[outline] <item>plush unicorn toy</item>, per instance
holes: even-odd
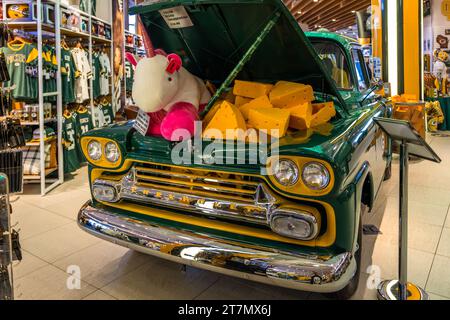
[[[150,116],[150,124],[146,135],[159,135],[170,141],[178,141],[194,136],[194,123],[199,120],[199,112],[209,101],[211,97],[203,81],[193,75],[183,68],[181,58],[175,54],[170,54],[166,56],[162,51],[153,57],[141,60],[137,66],[135,74],[135,80],[133,88],[133,98],[139,108]]]

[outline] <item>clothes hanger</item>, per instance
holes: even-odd
[[[64,114],[62,114],[66,117],[70,117],[71,115],[71,114],[70,110],[66,107],[64,110]]]
[[[61,47],[65,50],[70,50],[70,49],[66,41],[66,37],[64,35],[63,38],[61,41]]]
[[[18,36],[14,36],[14,39],[8,42],[8,45],[22,45],[27,43],[22,37]]]
[[[77,110],[78,113],[84,113],[88,111],[86,107],[82,105],[80,105]]]

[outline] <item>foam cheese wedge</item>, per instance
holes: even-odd
[[[290,113],[291,117],[290,118],[290,122],[289,127],[294,129],[301,130],[306,130],[310,128],[311,128],[311,124],[313,112],[313,108],[311,103],[309,102],[308,102],[292,108],[287,109]]]
[[[329,122],[332,118],[336,116],[336,111],[333,102],[325,102],[327,103],[323,103],[313,104],[313,115],[311,123],[311,128],[317,127],[318,126]]]
[[[233,90],[234,95],[243,97],[248,98],[255,99],[261,96],[265,95],[269,95],[269,94],[273,87],[273,86],[274,85],[261,83],[244,81],[236,80],[235,83],[234,92]]]
[[[249,113],[249,124],[254,128],[261,130],[265,130],[267,134],[277,138],[281,138],[285,136],[287,132],[289,126],[290,116],[290,112],[287,110],[272,108],[271,109],[267,108],[268,109],[251,109]]]
[[[215,103],[211,109],[204,118],[203,121],[203,127],[205,128],[209,124],[216,114],[220,107],[223,101],[223,100]]]
[[[252,101],[252,99],[251,98],[247,98],[239,96],[236,96],[235,102],[235,106],[239,108],[248,103]]]
[[[243,132],[247,131],[246,123],[242,115],[238,109],[232,104],[226,101],[222,101],[219,106],[218,109],[209,123],[203,133],[203,138],[208,139],[216,139],[220,140],[235,139],[233,140],[240,138],[239,131]]]
[[[307,85],[283,81],[278,82],[270,93],[270,100],[273,105],[278,108],[291,108],[305,103],[314,101],[315,97],[314,96],[313,88],[311,86]]]
[[[269,98],[265,95],[253,100],[252,100],[248,103],[240,107],[239,109],[244,117],[245,120],[248,120],[250,110],[257,109],[262,109],[273,108],[272,104],[270,102]]]

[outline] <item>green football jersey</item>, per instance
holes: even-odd
[[[77,151],[79,158],[81,162],[86,162],[86,160],[82,151],[80,141],[82,135],[88,132],[93,129],[93,126],[92,117],[88,110],[86,109],[87,110],[82,112],[78,111],[72,115],[75,119],[76,126],[75,127],[77,146]]]
[[[89,0],[80,0],[79,8],[84,12],[88,13],[89,9]],[[91,4],[91,14],[94,16],[96,16],[96,0],[90,0]]]
[[[61,49],[61,67],[62,89],[62,98],[64,104],[74,103],[76,101],[75,92],[74,85],[75,87],[75,73],[76,67],[70,50]]]
[[[126,91],[129,93],[131,93],[133,88],[134,80],[134,68],[132,64],[128,61],[126,59],[125,65],[125,69],[126,87]]]
[[[64,146],[63,150],[64,156],[64,171],[66,174],[71,173],[77,170],[81,167],[78,153],[77,149],[76,132],[76,121],[72,116],[68,116],[64,115],[63,118],[63,132]]]
[[[43,66],[44,88],[44,93],[52,93],[57,91],[56,73],[57,69],[56,52],[55,48],[49,45],[45,45],[43,48]],[[56,102],[56,96],[45,97],[44,101],[52,102]]]
[[[38,56],[38,52],[34,45],[28,44],[23,44],[21,45],[10,45],[1,49],[5,56],[7,67],[11,80],[4,83],[4,88],[12,87],[12,97],[17,100],[22,101],[26,101],[34,99],[37,95],[37,89],[33,85],[30,67],[37,61]]]
[[[92,66],[92,70],[93,76],[92,81],[93,79],[93,95],[94,99],[96,99],[101,96],[101,86],[100,88],[101,73],[100,54],[96,51],[93,55]]]
[[[106,126],[114,123],[115,116],[114,113],[111,103],[107,102],[105,103],[103,103],[100,105],[101,111],[103,118],[103,126]]]

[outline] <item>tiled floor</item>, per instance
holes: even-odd
[[[24,260],[15,266],[15,279],[16,299],[233,299],[324,299],[321,295],[293,291],[245,281],[191,268],[183,273],[179,265],[137,253],[95,238],[79,230],[75,222],[77,211],[89,197],[86,169],[82,169],[75,177],[46,197],[41,198],[35,186],[26,187],[27,193],[13,204],[13,218],[21,232]],[[443,163],[439,165],[423,162],[413,164],[410,173],[410,231],[409,254],[409,280],[427,289],[432,299],[450,299],[450,138],[440,137],[430,137],[431,144],[443,159]],[[364,236],[364,264],[359,290],[354,299],[376,299],[376,293],[373,289],[373,279],[379,269],[381,278],[386,279],[395,278],[397,271],[397,233],[398,165],[394,164],[393,179],[383,185],[374,212],[366,218],[365,223],[375,224],[381,228],[382,234],[377,237]],[[67,273],[73,266],[78,267],[81,272],[79,287],[73,290],[68,290],[68,285],[78,284],[78,278]]]

